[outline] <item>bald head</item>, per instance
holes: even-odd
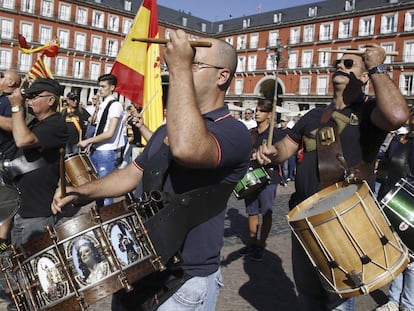
[[[0,81],[0,91],[11,93],[17,88],[19,87],[21,83],[21,79],[19,75],[15,72],[9,70],[4,72],[2,77]]]

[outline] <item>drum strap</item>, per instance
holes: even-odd
[[[324,188],[337,182],[344,179],[346,164],[343,154],[337,124],[331,118],[333,112],[336,107],[332,104],[327,107],[321,118],[321,124],[316,134],[316,140],[318,160],[318,165],[320,181],[320,187]]]

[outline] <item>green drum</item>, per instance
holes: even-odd
[[[260,189],[269,183],[270,179],[269,175],[264,168],[260,167],[255,169],[250,168],[246,175],[236,185],[233,192],[237,199],[242,199]]]
[[[384,196],[385,197],[381,200],[384,212],[397,233],[401,239],[412,252],[414,252],[414,185],[403,178]]]

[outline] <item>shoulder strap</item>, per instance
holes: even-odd
[[[108,117],[109,109],[112,104],[113,103],[117,101],[115,100],[110,100],[104,110],[102,115],[96,132],[95,135],[96,136],[102,133],[105,127],[106,122]]]

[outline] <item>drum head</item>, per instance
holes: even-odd
[[[2,185],[4,186],[0,186],[0,225],[4,222],[10,219],[16,214],[20,207],[20,196],[17,190],[13,187],[9,185]]]

